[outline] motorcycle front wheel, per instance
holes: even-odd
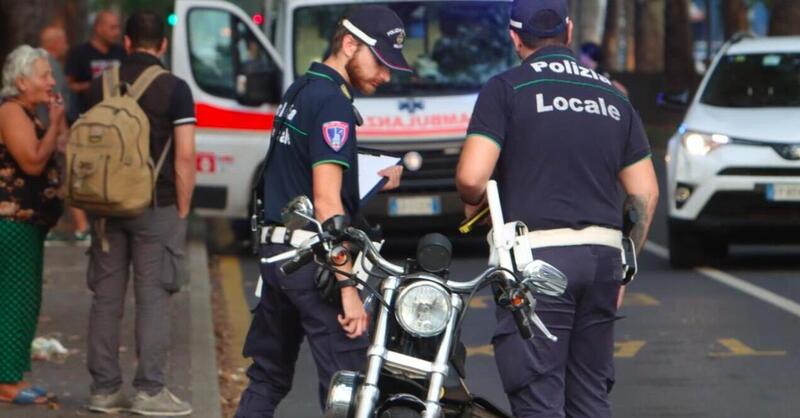
[[[379,418],[420,418],[421,414],[415,409],[404,406],[393,406],[382,412]]]

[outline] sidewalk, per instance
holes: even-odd
[[[25,377],[29,382],[45,387],[57,396],[59,402],[46,406],[19,406],[0,404],[0,418],[46,418],[86,416],[104,416],[89,412],[84,407],[89,395],[90,378],[86,366],[86,346],[91,295],[85,284],[85,271],[88,258],[85,254],[86,248],[64,245],[47,247],[45,253],[45,269],[42,311],[36,335],[58,339],[71,353],[62,361],[34,361],[32,373]],[[210,288],[205,244],[201,240],[192,239],[187,249],[191,279],[187,288],[173,296],[172,317],[172,343],[167,372],[168,387],[179,397],[191,403],[194,410],[193,417],[220,418],[213,329],[211,319]],[[133,378],[136,364],[134,337],[134,295],[131,281],[126,298],[126,307],[122,324],[122,338],[120,354],[126,393],[133,394],[130,384]],[[192,224],[193,236],[202,235],[202,226]]]

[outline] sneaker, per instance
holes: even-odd
[[[111,394],[94,394],[89,397],[89,405],[87,405],[87,409],[92,412],[109,413],[118,413],[127,410],[131,405],[121,389]]]
[[[140,390],[131,401],[132,405],[128,411],[136,414],[148,416],[184,416],[192,413],[192,409],[191,405],[181,400],[166,388],[157,394],[152,396]]]
[[[77,246],[86,247],[90,246],[91,242],[91,235],[88,231],[80,232],[76,231],[73,235],[73,244]]]

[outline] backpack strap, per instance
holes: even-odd
[[[104,71],[102,75],[103,99],[108,99],[109,97],[120,96],[120,90],[119,65],[113,65],[112,67]]]
[[[170,136],[154,168],[153,187],[152,206],[155,207],[157,206],[157,193],[156,186],[161,169],[162,169],[171,146],[173,142],[173,138],[174,137]]]
[[[128,95],[135,100],[139,100],[144,93],[154,80],[161,75],[169,72],[158,65],[153,65],[145,69],[141,74],[128,89]]]

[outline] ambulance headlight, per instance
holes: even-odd
[[[441,286],[432,282],[422,281],[414,283],[403,289],[398,297],[396,307],[396,317],[401,326],[412,335],[419,337],[431,337],[439,334],[446,328],[451,312],[450,294]]]

